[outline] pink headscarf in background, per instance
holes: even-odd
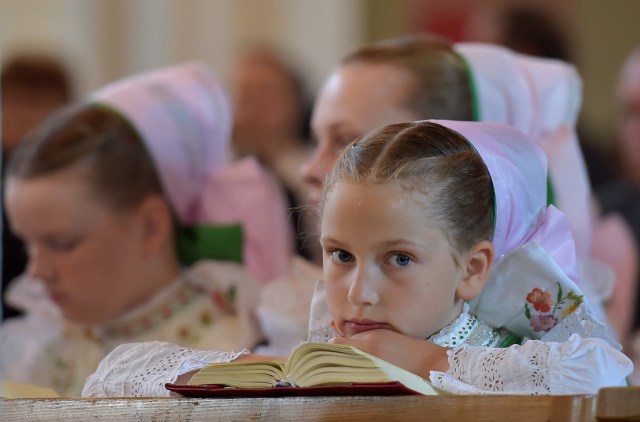
[[[266,282],[286,273],[292,252],[292,239],[291,228],[287,221],[287,211],[283,194],[276,184],[252,157],[231,165],[229,149],[232,121],[231,109],[226,91],[208,67],[197,61],[136,75],[113,83],[91,94],[90,102],[106,105],[124,116],[138,131],[150,152],[169,200],[181,224],[192,225],[241,224],[243,229],[243,260],[246,267],[253,275]]]
[[[550,175],[557,205],[566,215],[572,230],[580,258],[589,256],[591,242],[590,187],[585,164],[576,133],[576,122],[581,104],[582,88],[581,80],[574,67],[562,61],[533,57],[515,53],[508,49],[490,44],[470,43],[458,43],[453,48],[468,62],[475,91],[477,106],[477,117],[478,121],[505,123],[520,129],[543,149],[547,157]]]
[[[572,281],[580,285],[574,239],[567,221],[563,213],[553,206],[547,206],[547,161],[542,150],[529,140],[522,132],[504,124],[430,120],[434,122],[456,131],[471,142],[482,158],[490,173],[495,191],[496,209],[495,231],[493,241],[496,254],[496,261],[530,241],[536,241]]]

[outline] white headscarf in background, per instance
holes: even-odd
[[[586,167],[576,133],[576,123],[581,104],[582,92],[581,80],[574,67],[563,61],[526,56],[496,45],[476,43],[459,43],[454,45],[454,50],[464,58],[470,68],[472,86],[475,96],[475,113],[478,121],[505,123],[521,130],[542,148],[547,156],[556,205],[565,213],[575,238],[578,256],[582,258],[589,256],[591,243],[590,188]]]

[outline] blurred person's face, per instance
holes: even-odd
[[[90,190],[86,181],[86,171],[73,167],[44,176],[26,180],[10,177],[7,181],[5,201],[11,228],[24,240],[29,256],[27,271],[28,275],[43,282],[50,297],[59,307],[68,320],[85,323],[98,323],[108,321],[141,302],[147,293],[142,291],[141,281],[137,275],[136,270],[145,259],[145,228],[137,211],[114,211],[104,205]]]
[[[318,144],[311,158],[302,169],[305,180],[313,187],[310,200],[316,204],[321,198],[322,182],[333,166],[343,148],[358,137],[374,129],[389,124],[410,121],[418,119],[415,113],[409,110],[405,105],[408,87],[411,81],[411,76],[401,68],[385,64],[352,63],[342,66],[331,75],[323,87],[315,104],[312,120],[312,128]]]
[[[36,128],[47,116],[58,108],[64,105],[64,101],[55,93],[40,92],[19,87],[6,87],[2,93],[2,146],[4,151],[9,152],[13,151],[24,137],[29,131]]]
[[[628,62],[623,71],[618,92],[618,96],[621,109],[620,134],[620,153],[622,161],[626,174],[636,186],[640,186],[640,54],[632,61]]]
[[[255,59],[243,62],[234,73],[235,80],[234,113],[234,131],[233,142],[238,151],[243,154],[254,154],[260,157],[269,153],[270,149],[279,148],[278,141],[290,141],[298,125],[301,113],[293,84],[278,68],[266,62]]]

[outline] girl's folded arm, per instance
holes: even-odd
[[[483,394],[594,394],[602,387],[627,385],[625,378],[633,371],[633,365],[627,356],[612,347],[602,339],[594,338],[582,338],[575,334],[564,342],[545,342],[537,340],[530,340],[521,345],[515,345],[508,348],[460,347],[449,351],[449,369],[446,373],[434,371],[430,373],[430,380],[436,386],[452,393]]]
[[[165,342],[154,341],[141,343],[132,343],[120,345],[101,361],[95,373],[87,378],[82,394],[85,397],[134,396],[169,396],[169,391],[165,389],[165,384],[175,382],[180,375],[199,369],[210,363],[231,362],[240,356],[250,353],[246,349],[240,352],[231,352],[196,350]]]

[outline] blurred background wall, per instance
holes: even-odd
[[[584,79],[584,95],[583,120],[589,132],[589,140],[598,148],[608,148],[615,133],[615,81],[624,57],[640,39],[640,0],[520,0],[246,0],[0,0],[0,47],[3,60],[21,51],[44,51],[55,54],[67,63],[72,72],[76,94],[81,95],[109,81],[131,73],[190,59],[199,59],[213,66],[224,80],[228,80],[234,59],[243,49],[256,43],[277,46],[303,71],[312,94],[345,52],[364,42],[425,30],[439,32],[455,40],[492,40],[494,12],[504,6],[525,4],[540,9],[561,28],[569,46],[571,57]]]

